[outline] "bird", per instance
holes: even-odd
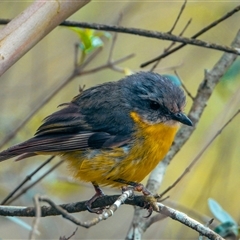
[[[90,212],[100,212],[92,208],[92,203],[98,198],[104,196],[103,186],[117,187],[123,189],[127,186],[133,187],[135,191],[141,192],[146,196],[152,194],[140,183],[157,165],[165,156],[170,148],[181,123],[190,126],[194,125],[184,112],[186,97],[183,90],[167,77],[153,72],[146,72],[142,71],[125,77],[117,81],[108,82],[94,86],[82,91],[69,102],[60,105],[61,109],[45,118],[33,137],[25,141],[0,152],[0,162],[15,157],[19,160],[37,155],[52,155],[59,156],[67,162],[70,174],[76,179],[86,182],[91,182],[95,190],[94,196],[86,202],[87,208]]]

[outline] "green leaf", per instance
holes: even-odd
[[[215,200],[210,198],[209,200],[208,198],[208,204],[211,211],[214,216],[222,223],[230,222],[236,225],[237,225],[237,224],[231,216],[218,204]]]
[[[232,235],[238,236],[239,233],[237,232],[239,231],[238,226],[237,226],[232,222],[227,222],[223,223],[218,226],[213,230],[221,236],[225,238],[226,237]]]
[[[71,27],[68,29],[70,29],[76,33],[78,35],[80,42],[79,46],[83,53],[83,54],[87,54],[93,51],[98,48],[103,46],[104,44],[101,38],[102,36],[108,38],[112,37],[111,36],[109,33],[100,31],[96,31],[92,29],[83,29],[75,27]]]

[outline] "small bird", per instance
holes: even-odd
[[[92,183],[96,193],[87,203],[88,211],[95,212],[91,207],[93,202],[104,194],[100,186],[122,187],[131,186],[137,191],[142,191],[145,196],[151,194],[140,182],[147,176],[166,155],[171,146],[180,123],[192,126],[191,120],[183,113],[186,101],[185,95],[182,89],[166,77],[152,72],[139,72],[115,82],[110,82],[95,86],[83,91],[70,102],[61,105],[62,109],[45,118],[43,123],[37,130],[35,136],[26,141],[6,149],[0,153],[0,161],[18,156],[18,160],[39,154],[50,155],[58,155],[68,163],[71,174],[77,179]]]

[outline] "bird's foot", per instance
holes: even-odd
[[[146,195],[144,196],[145,202],[145,204],[143,208],[148,210],[148,215],[143,217],[146,218],[147,218],[151,216],[153,212],[153,211],[157,211],[158,213],[159,209],[159,208],[157,204],[157,199],[152,195]]]
[[[122,191],[125,191],[131,188],[135,191],[142,192],[144,196],[144,204],[143,208],[148,210],[148,215],[144,217],[146,218],[150,217],[152,215],[153,211],[159,211],[159,208],[157,204],[157,199],[153,195],[143,184],[139,183],[131,182],[127,182],[123,180],[119,180],[123,183],[126,183],[132,187],[122,187]],[[134,197],[133,195],[132,198]]]
[[[106,207],[100,208],[94,208],[93,210],[92,205],[97,199],[102,197],[106,195],[104,193],[101,189],[97,184],[93,183],[94,188],[96,192],[94,196],[85,203],[87,210],[92,213],[101,214],[105,208]]]

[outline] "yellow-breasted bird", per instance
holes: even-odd
[[[127,185],[133,186],[137,190],[148,196],[149,192],[140,183],[155,167],[164,157],[170,148],[180,124],[181,123],[192,126],[192,122],[183,112],[185,105],[185,96],[183,90],[173,83],[168,78],[152,72],[141,72],[128,76],[116,82],[110,82],[92,87],[82,92],[69,103],[62,104],[63,108],[47,117],[37,131],[34,137],[24,142],[11,147],[0,153],[0,161],[17,156],[21,159],[39,154],[58,155],[69,163],[71,173],[76,178],[93,184],[96,194],[88,201],[87,206],[91,212],[91,203],[104,194],[98,185],[109,185],[113,187],[123,187]]]

